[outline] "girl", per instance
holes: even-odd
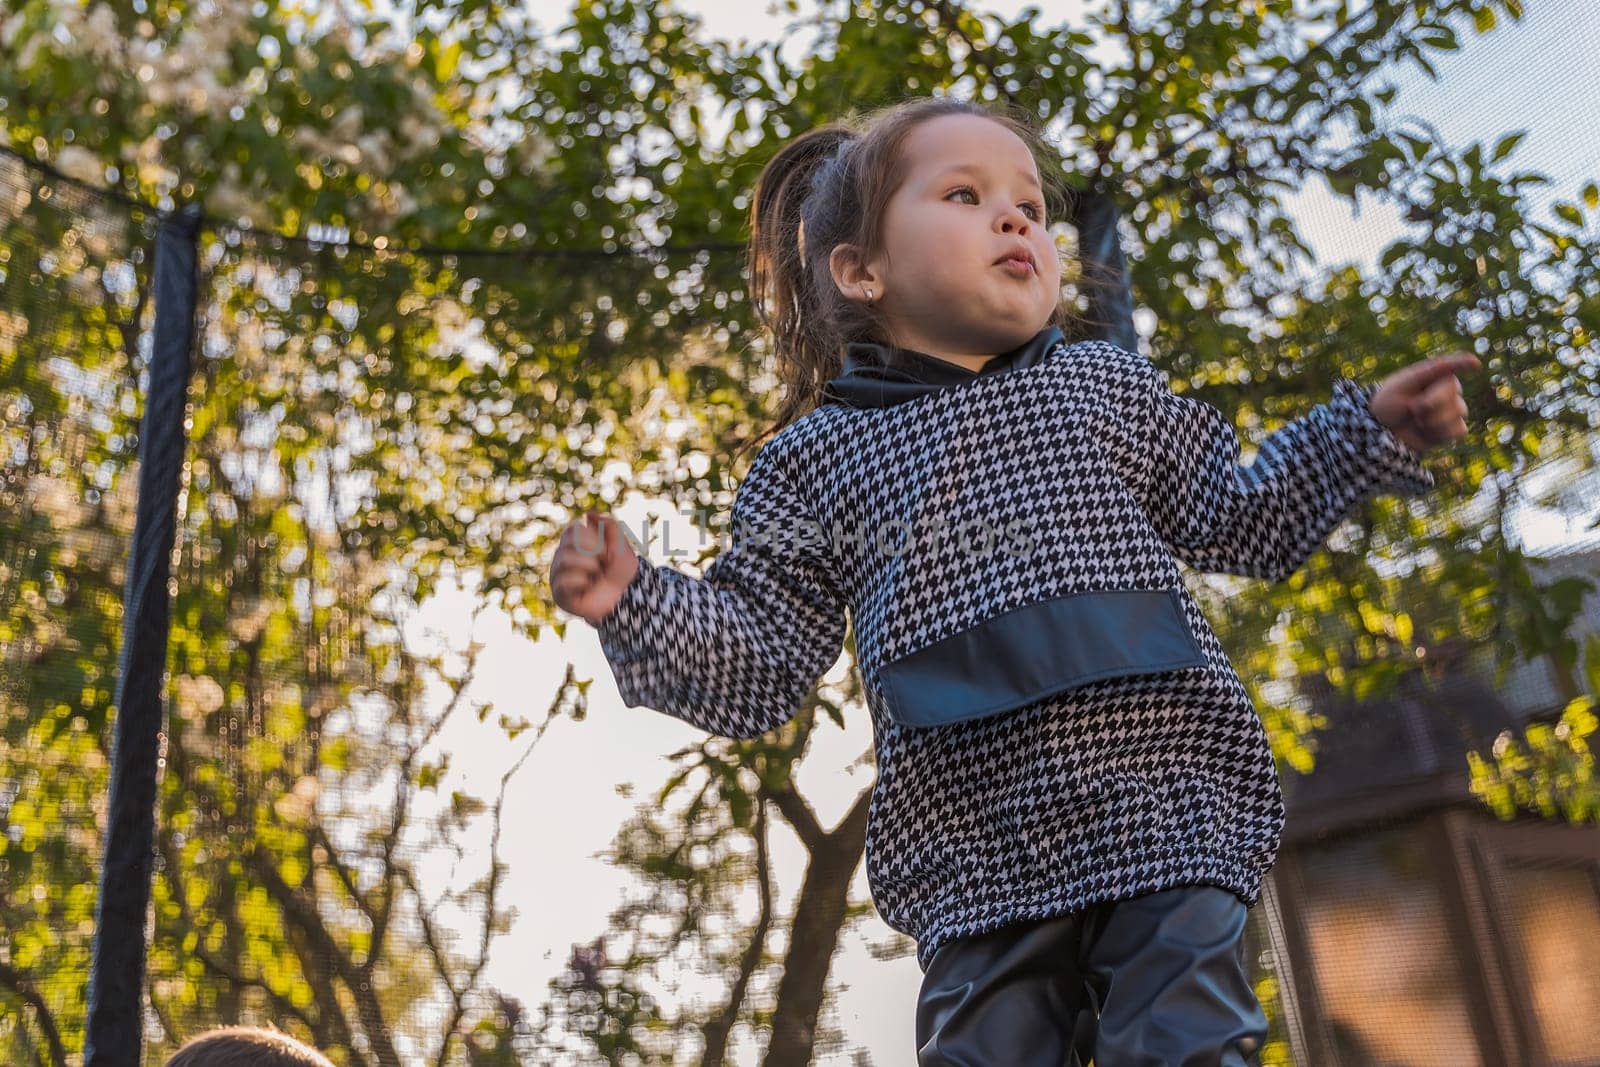
[[[720,735],[749,739],[784,723],[840,653],[848,611],[873,729],[878,774],[870,805],[865,868],[883,920],[915,939],[923,980],[915,1013],[919,1064],[1236,1065],[1253,1058],[1267,1031],[1241,955],[1246,916],[1275,857],[1284,811],[1267,736],[1242,684],[1180,576],[1179,566],[1280,580],[1295,570],[1364,494],[1433,487],[1419,453],[1466,432],[1458,371],[1478,364],[1469,354],[1424,361],[1369,387],[1341,377],[1328,401],[1267,437],[1245,466],[1230,421],[1211,405],[1175,394],[1147,358],[1100,340],[1067,341],[1059,255],[1047,225],[1036,135],[1018,119],[952,98],[923,98],[797,137],[760,174],[752,206],[751,288],[787,386],[777,434],[757,453],[733,501],[733,539],[698,579],[639,558],[614,521],[591,512],[562,533],[550,575],[557,605],[593,623],[627,706],[650,706]]]

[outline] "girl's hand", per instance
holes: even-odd
[[[618,522],[591,509],[581,518],[570,523],[561,535],[551,566],[550,584],[557,606],[596,625],[610,613],[637,572],[639,560]]]
[[[1373,416],[1416,453],[1465,436],[1467,408],[1457,373],[1482,366],[1476,356],[1464,351],[1418,362],[1385,377],[1369,399]]]

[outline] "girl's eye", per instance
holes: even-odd
[[[1043,208],[1034,201],[1025,201],[1020,205],[1029,213],[1029,217],[1035,221],[1041,221],[1043,216]],[[976,191],[971,187],[963,186],[951,191],[950,197],[960,193],[970,193],[976,200]]]

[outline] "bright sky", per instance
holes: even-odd
[[[596,857],[636,805],[663,784],[671,766],[666,754],[702,739],[697,730],[653,710],[623,707],[591,627],[573,619],[563,643],[550,634],[532,646],[512,634],[504,618],[490,613],[470,636],[485,643],[472,699],[493,701],[498,711],[541,719],[568,662],[593,681],[587,722],[556,722],[511,787],[503,856],[510,867],[504,897],[519,909],[513,928],[496,942],[487,980],[533,1007],[544,1002],[547,981],[561,969],[571,945],[598,935],[625,887],[625,878]],[[1600,175],[1600,151],[1592,135],[1600,114],[1589,91],[1600,37],[1600,13],[1575,0],[1566,4],[1529,4],[1524,23],[1495,32],[1484,46],[1469,38],[1463,52],[1440,63],[1443,89],[1410,68],[1400,72],[1401,105],[1436,122],[1448,139],[1493,139],[1521,123],[1533,128],[1513,159],[1551,174],[1569,199],[1581,182]],[[884,940],[890,931],[875,917],[846,937],[832,974],[844,987],[835,1020],[865,1057],[819,1059],[819,1063],[914,1065],[913,1011],[921,973],[911,957],[885,962],[870,957],[866,943]],[[797,777],[802,791],[830,827],[871,780],[868,768],[846,769],[872,742],[866,715],[857,712],[842,731],[824,722]],[[1294,200],[1304,233],[1324,262],[1370,260],[1399,231],[1391,213],[1367,207],[1359,219],[1315,186]],[[508,745],[491,717],[484,725],[465,715],[442,743],[456,753],[450,784],[491,798],[518,745]],[[773,40],[785,22],[751,0],[679,0],[679,7],[703,15],[707,31],[719,37]],[[470,597],[443,593],[428,603],[409,636],[418,641],[429,626],[447,635],[449,647],[461,648],[468,638]],[[803,872],[804,854],[780,818],[773,818],[779,906],[787,914]],[[1536,516],[1523,529],[1531,548],[1561,540],[1570,533],[1549,516]],[[1038,0],[1043,25],[1079,19],[1081,0]],[[641,529],[646,513],[665,511],[635,498],[616,512],[631,530]],[[672,543],[693,545],[696,531],[686,519],[673,518]],[[990,9],[1015,18],[1025,5],[1006,1]],[[858,870],[852,899],[868,898],[864,870]],[[746,1044],[730,1062],[755,1063],[753,1049]],[[482,862],[468,862],[460,877],[477,878]],[[634,785],[634,799],[617,795],[621,783]]]

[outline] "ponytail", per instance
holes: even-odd
[[[748,256],[751,301],[754,311],[772,339],[779,377],[787,389],[773,428],[746,443],[746,447],[778,430],[815,404],[825,383],[841,369],[841,332],[834,320],[847,309],[837,306],[846,303],[833,284],[827,261],[835,241],[827,242],[845,223],[859,218],[854,166],[860,138],[847,124],[835,123],[808,131],[787,143],[766,165],[756,183],[751,205]]]

